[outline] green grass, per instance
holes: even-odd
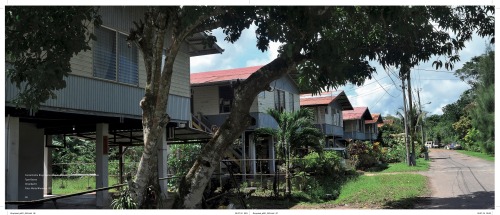
[[[399,208],[400,204],[405,204],[403,208],[412,208],[412,203],[408,201],[423,195],[427,192],[427,180],[425,176],[414,174],[396,174],[394,175],[386,175],[362,176],[345,184],[342,188],[338,199],[333,202],[335,204],[352,204],[361,207],[367,206],[368,207],[395,207]]]
[[[416,161],[416,166],[408,166],[408,164],[404,162],[402,163],[393,163],[389,164],[388,168],[380,172],[383,173],[402,172],[424,171],[425,171],[429,170],[430,166],[430,160],[426,161],[426,160],[422,158],[418,158]]]
[[[89,190],[88,188],[93,189],[95,189],[96,182],[95,181],[95,177],[83,177],[71,178],[66,177],[62,178],[53,178],[52,183],[52,194],[57,195],[69,194],[81,192]],[[115,177],[109,177],[108,182],[109,186],[111,186],[115,184],[118,184],[118,179]],[[111,190],[109,191],[114,191],[115,189]]]
[[[495,157],[491,155],[486,154],[481,152],[477,152],[461,150],[457,150],[455,151],[466,155],[467,155],[483,159],[489,161],[495,161]]]

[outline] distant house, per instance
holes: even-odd
[[[254,120],[252,126],[248,127],[246,131],[241,134],[240,145],[236,145],[225,154],[230,159],[247,160],[239,164],[241,172],[245,175],[247,173],[254,175],[258,172],[265,173],[263,172],[275,173],[275,161],[274,142],[273,138],[265,138],[256,142],[254,132],[255,128],[265,128],[263,127],[277,128],[277,123],[271,116],[266,113],[268,109],[273,109],[290,111],[299,110],[299,90],[297,84],[287,75],[284,76],[270,84],[272,90],[261,92],[255,99],[250,109],[250,114]],[[215,130],[222,125],[224,121],[228,118],[232,105],[234,96],[233,87],[237,83],[246,79],[253,73],[263,66],[254,66],[250,67],[197,73],[191,73],[192,102],[193,114],[206,126]]]
[[[344,127],[342,111],[353,110],[353,108],[344,91],[333,91],[329,92],[324,92],[316,95],[306,94],[302,94],[300,97],[300,102],[301,108],[310,108],[314,114],[314,124],[322,131],[326,138],[325,145],[326,148],[336,147],[341,145],[340,143],[344,138]]]
[[[384,119],[382,123],[380,123],[377,125],[379,128],[385,125],[392,125],[394,124],[394,120],[392,119]]]
[[[373,119],[369,111],[368,107],[354,107],[354,109],[345,111],[342,112],[344,124],[344,139],[360,140],[362,141],[367,140],[369,136],[369,132],[366,128],[366,120],[371,120]]]
[[[381,115],[382,114],[376,113],[375,114],[371,114],[372,118],[372,120],[366,120],[365,122],[365,126],[366,126],[365,130],[368,131],[368,137],[365,139],[370,140],[376,140],[377,138],[379,129],[378,128],[380,124],[383,124],[383,119]]]
[[[71,59],[71,73],[65,79],[67,87],[56,92],[57,99],[50,99],[42,104],[38,112],[32,115],[29,110],[17,109],[13,101],[18,96],[19,90],[7,79],[5,83],[6,167],[6,201],[25,201],[41,199],[47,194],[51,194],[51,169],[52,165],[51,156],[53,147],[65,147],[52,145],[52,135],[65,135],[88,139],[96,142],[96,188],[108,187],[108,147],[124,147],[133,146],[142,141],[142,111],[138,103],[144,96],[144,90],[146,83],[146,73],[142,54],[136,46],[129,47],[126,39],[131,28],[135,27],[133,22],[144,18],[146,7],[128,6],[102,6],[99,11],[103,22],[99,28],[88,24],[87,29],[96,35],[97,41],[90,40],[91,50],[79,53]],[[191,123],[191,91],[189,81],[190,57],[217,53],[221,53],[220,47],[206,48],[202,45],[202,40],[207,36],[203,33],[196,33],[183,42],[175,61],[168,103],[167,112],[171,120],[164,130],[170,130],[168,137],[170,141],[186,141],[196,135],[208,136],[190,127]],[[96,205],[102,208],[108,191],[98,191]],[[159,155],[159,162],[166,164],[167,149],[162,151]],[[166,177],[166,165],[160,165],[158,170],[160,177]],[[27,174],[34,183],[24,184]],[[166,179],[161,182],[162,190],[166,190]],[[161,147],[166,149],[167,142],[164,137]],[[8,205],[7,208],[17,208],[17,205]],[[170,38],[166,37],[165,44],[169,44]]]

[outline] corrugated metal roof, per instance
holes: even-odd
[[[343,90],[339,91],[333,91],[323,92],[319,94],[315,95],[307,94],[301,94],[300,97],[300,105],[303,106],[308,106],[327,105],[335,101],[338,101],[341,105],[344,111],[345,110],[352,110],[353,108],[347,97]]]
[[[367,120],[366,119],[365,124],[383,123],[383,121],[382,117],[380,113],[373,113],[375,114],[371,114],[372,118],[372,120]]]
[[[368,107],[355,107],[353,108],[355,109],[351,110],[342,111],[343,116],[343,120],[359,120],[357,119],[371,120],[372,118],[372,117],[368,109]]]
[[[189,82],[193,85],[199,85],[203,84],[221,82],[239,79],[242,80],[246,79],[253,73],[261,68],[263,66],[252,66],[254,67],[249,67],[233,69],[213,71],[204,72],[196,73],[192,73],[190,77],[191,81]]]

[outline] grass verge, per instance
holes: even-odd
[[[305,192],[294,191],[292,199],[285,199],[281,198],[277,199],[270,198],[270,190],[267,194],[260,193],[251,197],[247,202],[252,209],[307,209],[352,208],[363,208],[378,209],[382,208],[389,209],[411,209],[422,200],[421,196],[426,195],[429,191],[427,187],[427,177],[418,174],[404,173],[399,174],[381,174],[370,176],[363,175],[352,179],[344,184],[340,189],[340,196],[335,200],[319,201],[311,197]]]
[[[387,175],[361,176],[355,180],[348,182],[342,187],[339,198],[331,203],[339,205],[353,205],[360,208],[413,208],[414,204],[411,200],[423,195],[428,191],[426,184],[428,179],[424,176],[416,174],[397,174],[395,175]]]
[[[52,194],[57,195],[69,194],[81,192],[93,189],[97,189],[95,187],[96,184],[95,177],[91,177],[83,176],[85,177],[67,178],[69,177],[59,178],[53,178],[52,183]],[[109,177],[108,182],[110,186],[118,183],[118,179],[115,177]],[[109,191],[116,191],[113,189]]]
[[[495,161],[495,157],[491,155],[486,154],[481,152],[477,152],[462,150],[457,150],[455,151],[466,155],[475,157],[483,159],[483,160],[492,161],[494,162]]]
[[[403,162],[404,163],[393,163],[389,164],[388,168],[380,172],[383,173],[402,172],[424,171],[425,171],[429,170],[430,166],[430,160],[426,160],[422,158],[418,158],[416,161],[416,166],[408,166],[408,164]]]

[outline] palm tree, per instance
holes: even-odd
[[[285,159],[285,175],[286,183],[285,194],[289,197],[291,193],[290,164],[290,158],[297,153],[297,149],[304,147],[311,147],[317,151],[321,151],[322,149],[320,142],[324,136],[320,130],[316,128],[312,122],[313,114],[310,109],[302,109],[293,112],[281,111],[270,109],[266,112],[275,119],[278,125],[278,128],[260,128],[256,130],[257,135],[269,135],[274,137],[277,139],[276,150],[278,157]]]

